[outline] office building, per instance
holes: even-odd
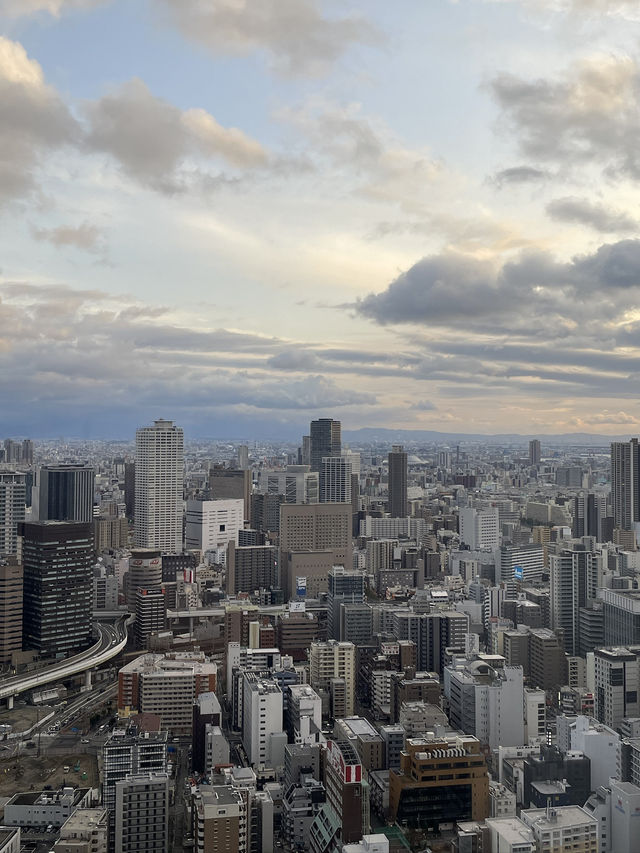
[[[133,520],[135,515],[135,462],[125,462],[124,467],[124,486],[125,508],[126,516],[129,520]]]
[[[489,834],[491,847],[489,849],[498,853],[537,853],[535,841],[532,831],[517,817],[513,816],[498,816],[487,819],[486,824]],[[460,850],[464,841],[459,840]]]
[[[19,523],[25,521],[26,490],[25,474],[13,472],[0,472],[0,559],[3,555],[12,556],[17,555],[18,537],[17,531]]]
[[[244,500],[240,499],[220,499],[211,501],[192,500],[186,501],[186,521],[185,544],[187,550],[198,550],[204,553],[210,550],[226,549],[229,543],[238,544],[238,535],[244,524],[245,514]]]
[[[296,572],[296,563],[302,562],[302,569],[309,568],[311,574],[318,576],[319,592],[327,592],[328,572],[332,565],[342,565],[349,568],[352,564],[352,513],[350,503],[326,503],[312,505],[282,504],[280,519],[280,556],[281,576],[280,583],[286,598],[295,597],[297,588],[296,577],[307,577],[307,571]]]
[[[151,635],[163,631],[166,625],[166,609],[165,592],[163,588],[157,589],[151,589],[137,588],[135,598],[135,638],[139,648],[146,648]]]
[[[617,590],[604,588],[599,593],[602,597],[603,623],[603,642],[599,645],[608,646],[627,646],[640,644],[640,592],[636,590]]]
[[[304,611],[302,612],[290,611],[278,615],[276,625],[276,645],[284,655],[290,655],[295,662],[307,661],[307,651],[311,644],[318,639],[320,628],[317,614]]]
[[[193,705],[196,698],[201,693],[216,691],[217,667],[200,651],[163,654],[146,654],[133,660],[120,669],[118,675],[118,708],[121,715],[126,716],[133,712],[151,713],[161,717],[162,727],[177,735],[191,734],[193,723]]]
[[[541,581],[545,568],[545,554],[544,547],[538,544],[509,545],[505,544],[494,552],[496,567],[496,582],[502,582],[517,581],[524,584],[530,584]]]
[[[115,783],[115,834],[114,845],[115,853],[169,853],[168,825],[169,819],[169,779],[168,774],[150,773],[142,775],[130,776]]]
[[[278,551],[276,547],[268,545],[256,545],[236,546],[232,540],[228,545],[226,576],[227,581],[226,588],[228,594],[232,595],[242,592],[251,593],[257,590],[275,588],[278,583]]]
[[[221,500],[243,500],[243,520],[249,520],[251,509],[251,496],[252,482],[251,471],[247,469],[240,470],[214,465],[209,469],[208,483],[209,499],[214,501]]]
[[[319,693],[324,693],[330,697],[331,716],[335,718],[352,716],[354,712],[355,690],[355,647],[353,643],[330,640],[326,642],[312,642],[309,652],[310,682],[312,687]]]
[[[489,776],[479,740],[469,735],[448,734],[441,737],[408,739],[401,755],[400,770],[389,770],[389,806],[391,819],[399,824],[418,829],[437,831],[442,823],[470,820],[484,820],[489,814]]]
[[[500,537],[499,530],[499,511],[496,507],[482,510],[473,508],[465,508],[460,511],[459,519],[460,523],[460,536],[461,542],[468,546],[470,550],[476,551],[481,550],[492,550],[498,546]]]
[[[541,459],[541,446],[540,441],[536,439],[529,440],[529,461],[531,465],[536,465],[540,463]]]
[[[238,445],[236,452],[236,456],[237,468],[240,470],[245,470],[249,468],[249,449],[247,445]]]
[[[127,605],[133,612],[135,608],[137,589],[157,590],[161,589],[163,584],[163,559],[159,550],[149,549],[136,549],[131,552],[128,569],[124,577],[124,589]],[[171,580],[175,580],[175,575]]]
[[[320,503],[346,503],[351,504],[352,496],[352,465],[346,456],[328,456],[322,458],[319,481],[320,493]]]
[[[41,656],[68,656],[83,649],[89,644],[91,636],[92,600],[93,531],[92,524],[58,521],[23,522],[19,527],[23,568],[23,648],[36,650]]]
[[[408,513],[407,488],[408,472],[408,459],[407,454],[401,445],[394,445],[392,450],[388,455],[388,498],[387,507],[389,514],[392,518],[406,517]]]
[[[593,551],[562,549],[557,553],[549,555],[551,611],[551,628],[564,631],[564,648],[568,655],[578,655],[580,648],[580,608],[586,607],[588,603],[596,597],[600,556]]]
[[[628,442],[615,442],[611,444],[611,498],[614,523],[614,527],[624,530],[632,530],[640,518],[640,460],[638,439],[635,438]]]
[[[615,647],[598,649],[594,652],[595,676],[595,715],[600,722],[613,729],[617,729],[624,718],[640,716],[640,694],[639,647]]]
[[[83,465],[65,464],[41,466],[38,473],[37,506],[37,518],[41,521],[63,521],[92,522],[95,484],[95,469]]]
[[[366,718],[358,716],[343,718],[335,720],[333,735],[336,740],[340,741],[349,740],[355,748],[364,768],[368,772],[385,768],[385,742],[380,734]]]
[[[279,495],[283,497],[283,502],[290,503],[318,503],[320,491],[319,482],[319,472],[311,472],[308,465],[288,465],[286,471],[276,470],[262,470],[259,474],[258,487],[260,492],[266,495]]]
[[[330,639],[341,640],[351,640],[351,638],[342,636],[345,626],[344,619],[344,610],[341,615],[341,605],[350,604],[362,605],[365,601],[365,582],[364,573],[358,570],[347,569],[343,566],[333,566],[328,572],[327,621],[327,634]]]
[[[197,695],[193,708],[192,769],[200,773],[205,773],[207,747],[207,727],[220,727],[222,720],[222,715],[220,703],[215,693],[209,692]]]
[[[247,825],[248,821],[247,808],[247,799],[241,791],[231,785],[218,785],[199,788],[193,797],[194,852],[199,853],[208,853],[213,850],[217,853],[247,853]]]
[[[49,790],[21,792],[14,794],[9,800],[4,802],[3,820],[6,825],[28,827],[44,833],[47,826],[59,828],[75,810],[90,805],[92,798],[92,792],[90,788],[75,788],[70,785],[57,790]]]
[[[136,547],[157,549],[164,553],[177,553],[182,551],[183,511],[183,430],[169,421],[160,419],[155,421],[153,426],[139,428],[136,432],[135,484],[135,524],[134,543]]]
[[[23,567],[17,561],[15,557],[0,557],[0,667],[10,665],[13,655],[22,650],[23,619]]]
[[[74,811],[60,828],[60,835],[53,848],[54,853],[108,853],[108,825],[106,808],[81,808]]]
[[[341,452],[341,423],[332,419],[325,418],[310,422],[310,465],[311,471],[321,472],[322,468],[322,461],[323,457],[340,456]]]
[[[99,516],[94,519],[94,531],[95,551],[98,555],[106,551],[112,551],[127,548],[129,543],[129,527],[127,519],[123,517]]]

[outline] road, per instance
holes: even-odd
[[[95,627],[98,634],[98,640],[94,645],[76,655],[55,663],[41,670],[26,673],[4,680],[0,688],[0,700],[8,700],[12,702],[14,697],[25,691],[87,671],[103,663],[116,656],[125,648],[127,641],[126,619],[129,614],[125,615],[113,625],[102,623],[96,623]]]

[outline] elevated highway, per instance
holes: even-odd
[[[129,615],[125,613],[113,624],[98,623],[94,625],[99,638],[92,646],[76,655],[54,663],[47,667],[33,672],[27,672],[0,682],[0,700],[6,700],[9,708],[12,708],[15,696],[32,689],[82,673],[86,671],[90,684],[90,670],[117,656],[125,648],[127,641],[127,623]]]

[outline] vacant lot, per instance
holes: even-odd
[[[98,787],[97,761],[95,755],[69,753],[65,755],[42,755],[38,757],[24,754],[18,759],[0,759],[0,796],[7,797],[19,791],[41,790],[48,784],[55,791],[65,783],[77,787]],[[80,766],[79,772],[73,769],[79,762]],[[65,765],[70,768],[69,772],[64,772]],[[87,774],[86,779],[82,778],[83,771]]]

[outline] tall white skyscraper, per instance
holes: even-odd
[[[155,421],[153,426],[139,428],[136,433],[135,486],[135,530],[134,543],[137,548],[155,548],[164,553],[174,553],[182,551],[183,507],[183,483],[184,479],[183,460],[183,430],[169,421],[160,419]]]

